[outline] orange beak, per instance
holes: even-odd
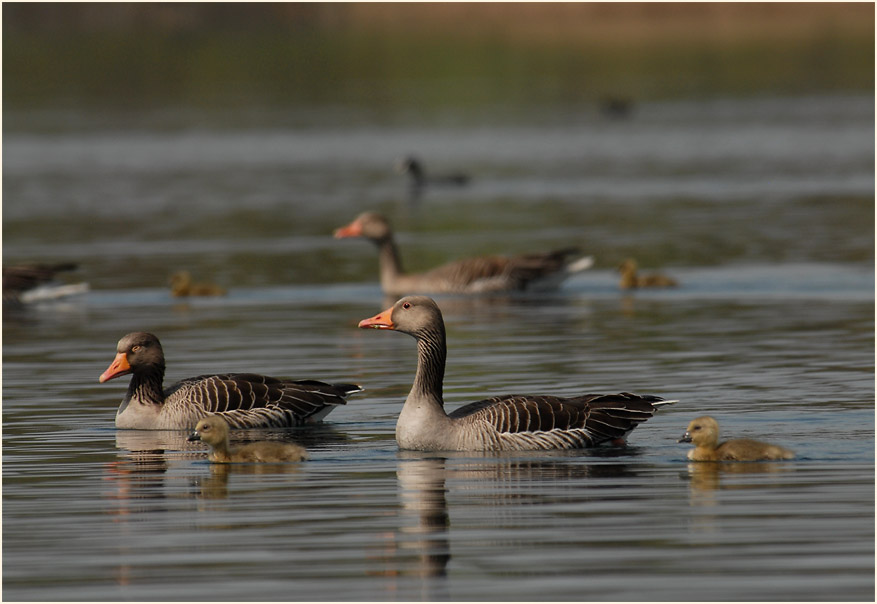
[[[122,352],[119,352],[111,364],[103,374],[99,378],[99,382],[103,383],[109,380],[131,372],[132,371],[127,359],[126,353]]]
[[[334,233],[334,238],[345,238],[358,237],[362,236],[362,226],[358,220],[354,220],[351,224],[336,229]]]
[[[358,327],[361,328],[388,329],[395,329],[395,326],[392,320],[392,312],[393,308],[392,307],[371,318],[365,319],[359,322]]]

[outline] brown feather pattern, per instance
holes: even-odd
[[[624,392],[617,394],[588,394],[572,397],[521,394],[497,396],[465,405],[447,414],[443,409],[442,388],[446,356],[445,331],[441,312],[434,300],[424,296],[409,296],[397,301],[395,305],[374,318],[362,321],[359,326],[393,329],[413,336],[417,341],[418,363],[413,385],[400,414],[396,429],[397,441],[402,448],[422,450],[516,450],[585,448],[626,437],[636,426],[652,417],[660,406],[677,402],[650,395],[640,395]]]
[[[346,404],[346,396],[362,390],[357,384],[330,384],[314,380],[295,380],[275,378],[251,373],[234,373],[203,375],[181,380],[163,391],[161,386],[165,369],[163,352],[157,338],[151,334],[139,332],[127,336],[120,341],[118,351],[125,354],[133,374],[128,391],[117,414],[116,426],[124,428],[159,429],[192,429],[200,418],[213,414],[221,415],[232,428],[287,427],[320,421],[335,406]]]

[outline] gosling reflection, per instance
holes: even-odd
[[[761,489],[765,487],[763,474],[776,475],[793,470],[788,464],[765,461],[763,462],[737,462],[731,463],[709,462],[697,462],[688,464],[687,471],[682,473],[682,478],[688,480],[690,484],[690,505],[695,506],[713,506],[718,504],[718,492],[725,490]],[[760,476],[755,480],[750,480],[746,478]]]

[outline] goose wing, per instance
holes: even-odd
[[[222,415],[232,428],[271,426],[293,426],[320,420],[335,406],[346,404],[346,396],[363,389],[353,384],[334,385],[314,380],[288,380],[247,373],[231,373],[199,376],[181,381],[165,392],[168,405],[178,405],[195,406],[206,413]]]
[[[486,424],[493,428],[501,438],[505,437],[518,438],[544,444],[549,447],[569,448],[595,445],[624,437],[639,424],[649,419],[661,404],[672,403],[656,396],[621,393],[612,395],[592,394],[571,398],[525,395],[508,395],[495,397],[467,405],[452,412],[449,416],[467,424]]]
[[[529,254],[510,257],[498,256],[484,256],[465,259],[443,265],[423,275],[431,283],[443,284],[448,291],[464,291],[479,292],[517,290],[525,290],[530,282],[542,279],[554,274],[562,274],[570,263],[569,258],[580,252],[575,248],[568,248],[549,252]],[[576,266],[574,272],[589,267],[593,260],[587,257],[587,262],[581,262],[581,268]]]

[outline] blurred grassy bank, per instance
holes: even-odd
[[[483,115],[502,107],[526,107],[591,102],[608,97],[642,100],[759,95],[788,95],[874,91],[874,4],[757,4],[480,4],[458,3],[383,4],[3,4],[3,100],[8,126],[15,126],[14,112],[37,109],[108,110],[152,110],[167,106],[206,110],[263,107],[351,106],[383,116],[442,114],[445,110]]]

